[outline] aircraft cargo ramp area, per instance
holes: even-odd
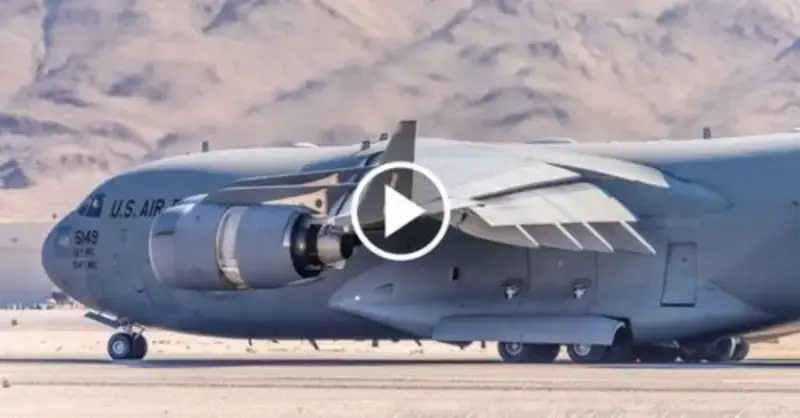
[[[800,416],[798,360],[791,359],[800,352],[800,337],[786,337],[778,344],[755,344],[750,359],[737,365],[589,366],[568,364],[538,365],[500,364],[492,345],[483,350],[476,344],[464,350],[424,341],[421,348],[412,343],[382,342],[376,349],[368,342],[319,342],[319,352],[307,342],[279,342],[255,341],[250,349],[246,341],[206,338],[149,330],[153,354],[144,361],[110,363],[104,352],[109,330],[82,318],[82,310],[55,310],[51,311],[0,311],[0,403],[3,417],[61,417],[158,416],[181,417],[440,417],[683,416],[724,417]]]

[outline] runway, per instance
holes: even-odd
[[[3,417],[132,417],[151,416],[196,417],[226,416],[245,417],[376,417],[621,416],[798,416],[800,412],[800,366],[769,362],[732,366],[591,367],[566,364],[512,366],[482,359],[453,361],[420,358],[411,360],[382,360],[374,353],[366,359],[349,359],[345,356],[282,355],[279,359],[232,358],[227,360],[158,358],[150,361],[112,364],[100,358],[16,359],[0,360],[0,369],[11,387],[0,391]]]
[[[384,344],[375,350],[366,342],[324,342],[318,352],[301,342],[257,343],[250,349],[246,342],[209,339],[159,332],[150,333],[153,355],[143,362],[109,363],[104,354],[104,341],[109,331],[83,324],[70,327],[63,317],[45,333],[40,326],[52,321],[24,317],[14,329],[0,328],[0,378],[8,383],[0,387],[0,417],[213,417],[651,417],[737,417],[800,416],[800,360],[789,359],[786,350],[797,352],[793,340],[786,344],[757,346],[755,359],[739,365],[585,366],[564,363],[549,365],[511,365],[498,362],[492,345],[483,350],[476,346],[463,351],[447,346],[424,344],[421,350],[412,344]]]

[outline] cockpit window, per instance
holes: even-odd
[[[79,206],[78,210],[78,214],[81,216],[91,218],[96,218],[101,216],[105,197],[105,193],[98,193],[88,198]]]

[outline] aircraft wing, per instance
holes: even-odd
[[[343,201],[342,205],[330,208],[325,222],[347,228],[352,227],[350,214],[355,203],[352,196],[359,179],[374,167],[397,161],[415,162],[434,172],[448,191],[452,225],[470,235],[501,243],[532,248],[546,247],[580,251],[614,252],[623,251],[654,255],[654,247],[630,225],[639,219],[624,203],[598,185],[598,180],[614,180],[656,189],[672,189],[710,199],[719,199],[718,195],[671,178],[655,168],[622,160],[537,147],[536,157],[513,155],[484,147],[470,151],[471,144],[416,155],[416,121],[402,121],[384,148],[372,151],[380,156],[373,165],[342,170],[300,173],[287,176],[245,180],[210,194],[206,199],[210,201],[229,201],[233,192],[249,202],[266,201],[264,192],[275,198],[319,191],[327,193],[330,201]],[[428,216],[441,216],[441,197],[435,190],[423,184],[415,184],[413,175],[402,171],[398,174],[384,173],[372,181],[359,202],[359,216],[364,224],[381,224],[383,215],[382,200],[383,186],[388,185],[428,210]]]
[[[500,154],[477,155],[472,158],[453,156],[421,156],[417,162],[437,174],[448,192],[453,225],[464,232],[480,238],[512,245],[534,248],[547,247],[583,251],[629,251],[646,254],[655,254],[655,249],[629,224],[638,218],[618,200],[587,180],[588,175],[619,179],[661,188],[669,187],[669,183],[661,172],[653,168],[622,161],[584,155],[575,155],[551,152],[535,160]],[[414,146],[414,141],[407,138],[393,137],[380,162],[408,161],[415,155],[407,149]],[[442,207],[439,194],[434,190],[414,190],[409,197],[429,210],[429,215],[436,216]],[[339,225],[350,226],[353,201],[349,202],[331,221]],[[359,215],[370,198],[366,196],[362,201]]]

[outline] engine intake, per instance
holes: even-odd
[[[168,209],[154,219],[150,232],[150,262],[156,277],[165,284],[175,288],[191,290],[233,290],[278,288],[303,280],[314,278],[331,265],[349,259],[352,255],[357,241],[352,235],[334,230],[326,226],[310,211],[303,207],[279,205],[223,206],[187,202]]]

